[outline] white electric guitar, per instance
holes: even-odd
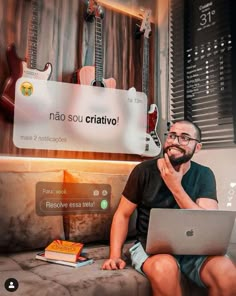
[[[27,62],[22,62],[23,69],[23,73],[22,76],[25,77],[33,78],[37,79],[46,80],[50,79],[50,78],[52,71],[52,66],[50,62],[46,64],[44,69],[42,70],[38,70],[37,67],[37,62],[38,42],[38,38],[39,10],[39,0],[32,0],[32,15],[29,28],[28,34],[27,55]]]
[[[10,76],[6,81],[4,85],[3,91],[0,102],[0,106],[4,108],[9,118],[13,119],[14,110],[15,94],[15,85],[18,78],[23,77],[46,80],[50,78],[52,71],[52,64],[47,62],[43,70],[37,70],[37,59],[38,33],[39,11],[39,4],[40,0],[32,0],[32,15],[29,26],[28,33],[27,55],[26,62],[22,60],[18,57],[16,53],[16,49],[14,44],[10,45],[7,49],[7,59],[10,70]]]

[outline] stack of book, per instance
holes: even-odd
[[[53,263],[65,265],[77,268],[83,266],[93,263],[93,259],[86,257],[82,252],[83,246],[85,246],[81,243],[77,243],[63,240],[55,240],[47,246],[44,251],[40,252],[41,253],[36,254],[36,259],[37,259]]]

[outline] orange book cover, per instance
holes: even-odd
[[[78,257],[79,257],[81,252],[84,245],[81,243],[68,241],[62,240],[54,240],[53,242],[48,245],[45,249],[45,257],[49,259],[63,260],[71,262],[76,262]]]

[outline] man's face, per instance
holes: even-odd
[[[184,143],[179,143],[180,139],[176,137],[175,139],[168,137],[167,138],[164,145],[164,153],[167,153],[171,163],[173,166],[177,166],[187,162],[192,158],[195,152],[198,142],[194,140],[190,140],[187,145],[183,142]],[[185,136],[194,139],[196,139],[196,133],[195,128],[191,124],[183,123],[175,123],[170,129],[169,133],[173,135],[180,136]]]

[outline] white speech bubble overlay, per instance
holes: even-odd
[[[145,147],[145,140],[147,120],[147,98],[145,94],[141,92],[136,92],[134,88],[130,91],[65,83],[44,80],[32,79],[22,77],[16,82],[13,140],[16,147],[21,148],[77,151],[86,151],[116,153],[143,154]]]

